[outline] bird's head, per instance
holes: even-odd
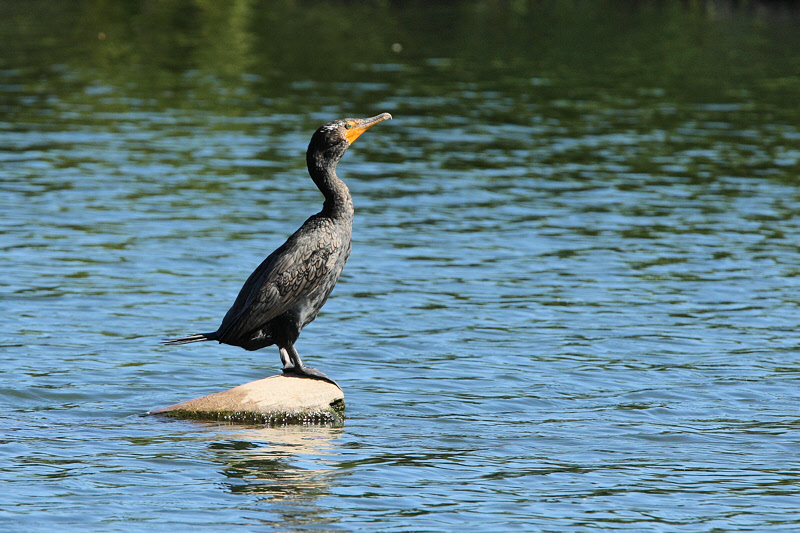
[[[308,148],[308,154],[323,157],[337,162],[344,152],[360,135],[373,126],[378,123],[392,118],[388,112],[373,117],[360,119],[343,119],[334,121],[321,126],[313,135]]]

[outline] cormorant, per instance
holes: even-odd
[[[197,334],[163,341],[167,345],[177,345],[202,341],[212,341],[241,347],[247,350],[255,350],[275,344],[279,349],[284,373],[320,379],[336,384],[333,380],[320,371],[304,365],[294,345],[302,328],[314,320],[338,280],[351,251],[351,233],[354,210],[350,193],[345,183],[334,173],[338,162],[352,142],[368,129],[378,123],[393,118],[387,112],[370,118],[337,120],[324,125],[313,134],[306,155],[308,170],[312,179],[325,198],[322,210],[309,218],[285,243],[268,256],[248,278],[218,329],[211,333]]]

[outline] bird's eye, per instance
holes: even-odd
[[[351,129],[353,127],[353,123],[351,122],[349,122],[345,124],[345,128],[347,129]]]

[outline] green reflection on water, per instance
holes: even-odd
[[[349,97],[347,83],[376,79],[407,83],[434,69],[443,83],[457,81],[492,82],[496,87],[519,90],[519,96],[586,98],[613,88],[623,94],[658,97],[668,90],[698,101],[739,101],[748,90],[765,90],[777,98],[793,98],[799,90],[797,20],[782,12],[740,4],[665,2],[576,2],[478,1],[431,4],[427,2],[314,2],[241,0],[221,3],[204,0],[166,2],[5,2],[0,32],[5,47],[1,68],[46,74],[57,64],[118,87],[182,91],[197,90],[197,83],[185,75],[210,76],[209,89],[245,87],[261,96],[281,96],[297,82],[345,83],[330,94],[340,99]],[[441,94],[441,86],[414,87],[414,95]],[[564,84],[572,86],[573,91],[563,93]]]
[[[185,0],[178,2],[11,2],[2,5],[0,37],[7,46],[0,63],[6,81],[0,119],[8,129],[32,127],[65,131],[72,124],[136,131],[141,120],[175,126],[168,136],[194,135],[191,129],[201,125],[206,131],[228,131],[235,116],[243,119],[236,129],[264,138],[289,132],[307,132],[331,117],[389,111],[401,120],[393,129],[394,142],[377,138],[378,162],[395,163],[415,161],[453,171],[480,169],[501,174],[508,168],[543,170],[561,167],[560,173],[577,179],[595,164],[632,173],[687,175],[696,181],[719,175],[760,175],[793,182],[800,167],[800,153],[796,150],[800,80],[800,19],[787,10],[722,3],[667,3],[479,1],[433,4],[422,2],[218,2]],[[261,161],[290,160],[305,141],[298,138],[292,152],[279,151],[287,143],[265,143]],[[264,173],[260,167],[233,169],[253,176]],[[525,128],[498,133],[485,127]],[[204,113],[225,117],[225,121],[211,122]],[[437,130],[447,131],[446,138],[430,134]],[[562,142],[565,134],[579,141]],[[623,150],[634,144],[645,150]],[[171,110],[190,111],[176,117]]]

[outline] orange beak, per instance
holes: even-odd
[[[347,122],[352,125],[350,128],[345,130],[344,136],[351,145],[358,137],[371,127],[380,122],[391,119],[393,117],[388,113],[382,113],[382,114],[369,118],[361,119],[357,119]]]

